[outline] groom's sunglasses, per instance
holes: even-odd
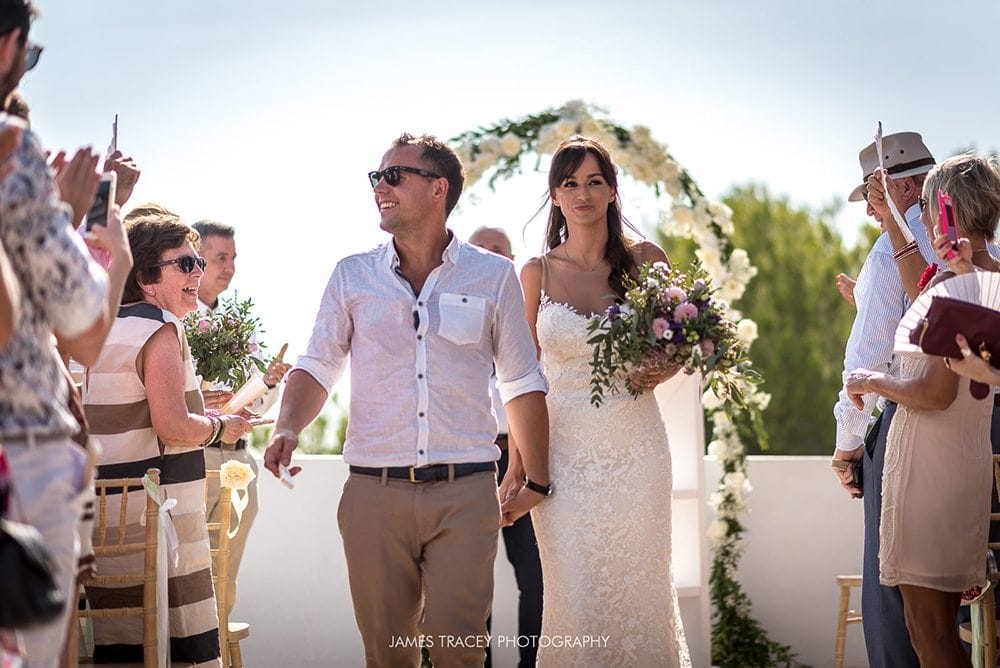
[[[372,171],[367,174],[374,189],[383,178],[389,187],[394,187],[399,184],[401,177],[401,172],[407,172],[434,179],[443,177],[439,175],[423,169],[406,166],[391,166],[379,171]]]
[[[206,261],[203,257],[191,255],[185,255],[174,259],[161,262],[151,265],[151,268],[161,267],[173,264],[176,264],[179,270],[186,274],[191,274],[196,266],[202,270],[206,268]]]

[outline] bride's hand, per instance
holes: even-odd
[[[517,520],[546,498],[541,494],[522,486],[514,495],[503,502],[501,506],[502,518],[502,526],[510,526]]]
[[[643,392],[654,389],[658,385],[673,377],[682,368],[678,365],[673,365],[662,370],[654,371],[636,371],[630,377],[630,381],[633,387]]]

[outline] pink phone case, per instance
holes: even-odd
[[[949,193],[938,191],[939,227],[942,234],[948,236],[952,243],[952,248],[946,256],[946,259],[951,259],[957,256],[958,245],[957,232],[954,221],[954,216],[953,201]]]

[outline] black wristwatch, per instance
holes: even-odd
[[[525,477],[525,487],[546,497],[550,497],[554,492],[554,487],[551,483],[547,485],[541,485]]]

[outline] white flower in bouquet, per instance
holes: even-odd
[[[683,185],[679,179],[674,178],[664,180],[664,187],[667,193],[673,198],[679,197],[683,191]]]
[[[488,135],[483,137],[479,144],[480,151],[478,155],[479,159],[487,159],[494,160],[501,155],[501,147],[500,140],[496,137],[492,135]]]
[[[539,154],[549,154],[553,153],[563,139],[568,135],[562,132],[559,122],[542,126],[539,132],[537,141],[536,150]]]
[[[737,323],[737,338],[748,347],[759,337],[757,324],[752,320],[748,318],[744,318]]]
[[[246,463],[235,460],[230,460],[223,463],[220,468],[220,484],[231,489],[243,491],[247,489],[249,484],[256,476],[250,466]]]
[[[702,396],[702,406],[707,410],[714,410],[722,407],[725,403],[724,399],[716,395],[715,391],[711,388],[705,390]]]
[[[736,471],[725,475],[723,479],[723,484],[726,490],[734,495],[746,494],[752,491],[750,484],[744,473]]]
[[[522,146],[521,138],[511,133],[506,133],[500,140],[500,151],[503,156],[508,157],[514,157],[520,153]]]

